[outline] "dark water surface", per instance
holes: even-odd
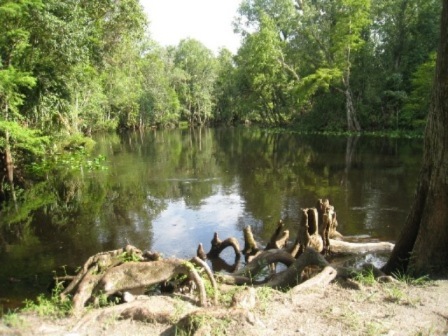
[[[83,170],[68,171],[58,176],[48,176],[48,180],[37,185],[24,195],[25,201],[14,214],[3,212],[0,222],[0,305],[6,305],[46,290],[52,271],[61,266],[75,267],[80,265],[91,255],[101,251],[116,249],[130,243],[142,249],[160,251],[164,256],[193,257],[199,242],[208,252],[213,233],[218,232],[221,239],[234,236],[242,242],[242,229],[249,224],[259,241],[264,243],[269,237],[280,218],[287,224],[294,239],[300,208],[314,206],[318,198],[329,198],[338,215],[339,231],[345,235],[392,241],[396,239],[409,209],[414,192],[422,155],[422,140],[351,137],[302,136],[290,134],[275,134],[252,128],[228,129],[161,130],[121,135],[104,135],[97,137],[97,154],[106,155],[105,170]]]

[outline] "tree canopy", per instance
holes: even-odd
[[[344,0],[340,1],[242,0],[234,23],[235,31],[242,36],[242,44],[235,56],[224,48],[217,56],[199,41],[187,39],[174,46],[162,47],[150,37],[150,25],[138,0],[112,1],[0,0],[0,127],[3,138],[0,142],[1,172],[15,166],[14,161],[26,161],[27,155],[49,152],[48,137],[62,138],[106,130],[175,125],[184,122],[194,125],[221,123],[253,122],[273,126],[287,126],[309,131],[410,130],[421,132],[425,124],[438,38],[437,18],[441,8],[439,0]]]

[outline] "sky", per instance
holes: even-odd
[[[189,38],[193,38],[201,42],[216,54],[221,47],[226,47],[235,54],[240,44],[240,37],[233,32],[232,22],[237,12],[239,5],[242,0],[140,0],[148,16],[150,23],[150,29],[151,37],[163,46],[172,45],[177,45],[182,39]]]

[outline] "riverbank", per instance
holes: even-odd
[[[61,318],[41,317],[34,313],[17,313],[5,315],[0,323],[0,335],[43,335],[47,336],[60,335],[80,336],[89,335],[238,335],[414,335],[448,335],[448,280],[427,281],[418,285],[401,282],[380,284],[376,282],[364,281],[353,283],[352,289],[335,282],[323,288],[314,288],[294,295],[292,291],[285,293],[265,288],[253,289],[231,289],[221,296],[220,305],[203,308],[196,307],[195,303],[180,297],[158,296],[142,298],[129,303],[98,309],[87,309],[82,315]]]

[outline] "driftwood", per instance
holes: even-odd
[[[250,226],[246,226],[243,231],[244,237],[244,241],[245,243],[244,248],[242,252],[246,257],[251,256],[255,256],[260,250],[253,236],[252,230]]]
[[[331,252],[335,254],[344,255],[350,255],[367,253],[372,252],[378,253],[391,252],[394,246],[395,245],[389,242],[377,242],[355,243],[347,242],[338,240],[330,239]]]
[[[126,248],[97,254],[89,258],[82,269],[69,285],[61,294],[62,298],[72,294],[73,308],[75,312],[81,311],[88,302],[97,303],[100,296],[105,295],[106,297],[114,294],[130,292],[135,293],[143,293],[149,286],[165,282],[178,276],[184,275],[193,282],[198,292],[199,304],[204,307],[207,303],[205,285],[194,264],[204,269],[214,291],[214,303],[217,302],[218,289],[213,274],[206,263],[196,256],[190,261],[179,259],[153,260],[145,260],[142,252],[129,244]],[[155,254],[145,254],[150,257]]]
[[[217,258],[222,251],[228,247],[232,247],[234,250],[236,256],[240,256],[240,249],[239,244],[237,239],[232,237],[228,238],[223,241],[220,240],[217,233],[215,232],[214,236],[211,242],[211,248],[209,252],[205,255],[209,258]]]
[[[208,304],[202,269],[213,290],[213,303],[217,304],[218,287],[225,285],[267,286],[282,290],[290,290],[293,296],[307,289],[325,286],[336,278],[349,279],[353,277],[353,270],[331,264],[323,257],[329,253],[333,256],[348,255],[372,252],[390,252],[393,248],[393,244],[387,242],[371,243],[352,243],[339,240],[342,236],[337,230],[336,213],[328,200],[318,200],[316,208],[301,208],[301,218],[297,226],[297,234],[293,244],[288,247],[289,231],[285,230],[284,223],[280,220],[265,248],[260,248],[254,237],[250,226],[244,228],[244,248],[241,252],[238,240],[233,237],[222,240],[218,238],[218,233],[214,233],[209,253],[205,252],[203,246],[199,244],[196,255],[192,260],[174,259],[162,259],[158,253],[144,252],[130,245],[118,250],[99,253],[89,258],[76,276],[64,277],[72,281],[60,296],[64,298],[71,295],[75,312],[79,311],[89,303],[97,303],[100,296],[121,295],[126,303],[135,300],[134,294],[144,294],[148,287],[161,284],[174,283],[178,289],[185,283],[193,284],[197,292],[199,306],[204,306]],[[155,318],[152,311],[143,310],[136,306],[122,315],[140,319]],[[235,254],[234,264],[230,265],[220,258],[222,251],[228,247],[232,248]],[[227,272],[213,274],[206,262],[208,258],[216,270],[221,269]],[[378,270],[374,269],[376,278],[392,281]],[[247,264],[238,270],[240,255],[244,254]],[[277,272],[277,264],[283,264],[283,270]]]
[[[289,237],[289,231],[287,230],[283,230],[284,226],[283,220],[279,220],[276,231],[272,235],[270,240],[267,245],[266,244],[265,250],[276,249],[281,249],[285,247],[288,239]]]
[[[288,269],[275,275],[267,282],[264,285],[278,289],[292,288],[298,285],[303,282],[303,273],[306,267],[313,266],[317,266],[323,268],[330,265],[329,264],[322,255],[318,253],[312,248],[307,248],[295,261],[295,262],[288,267]]]

